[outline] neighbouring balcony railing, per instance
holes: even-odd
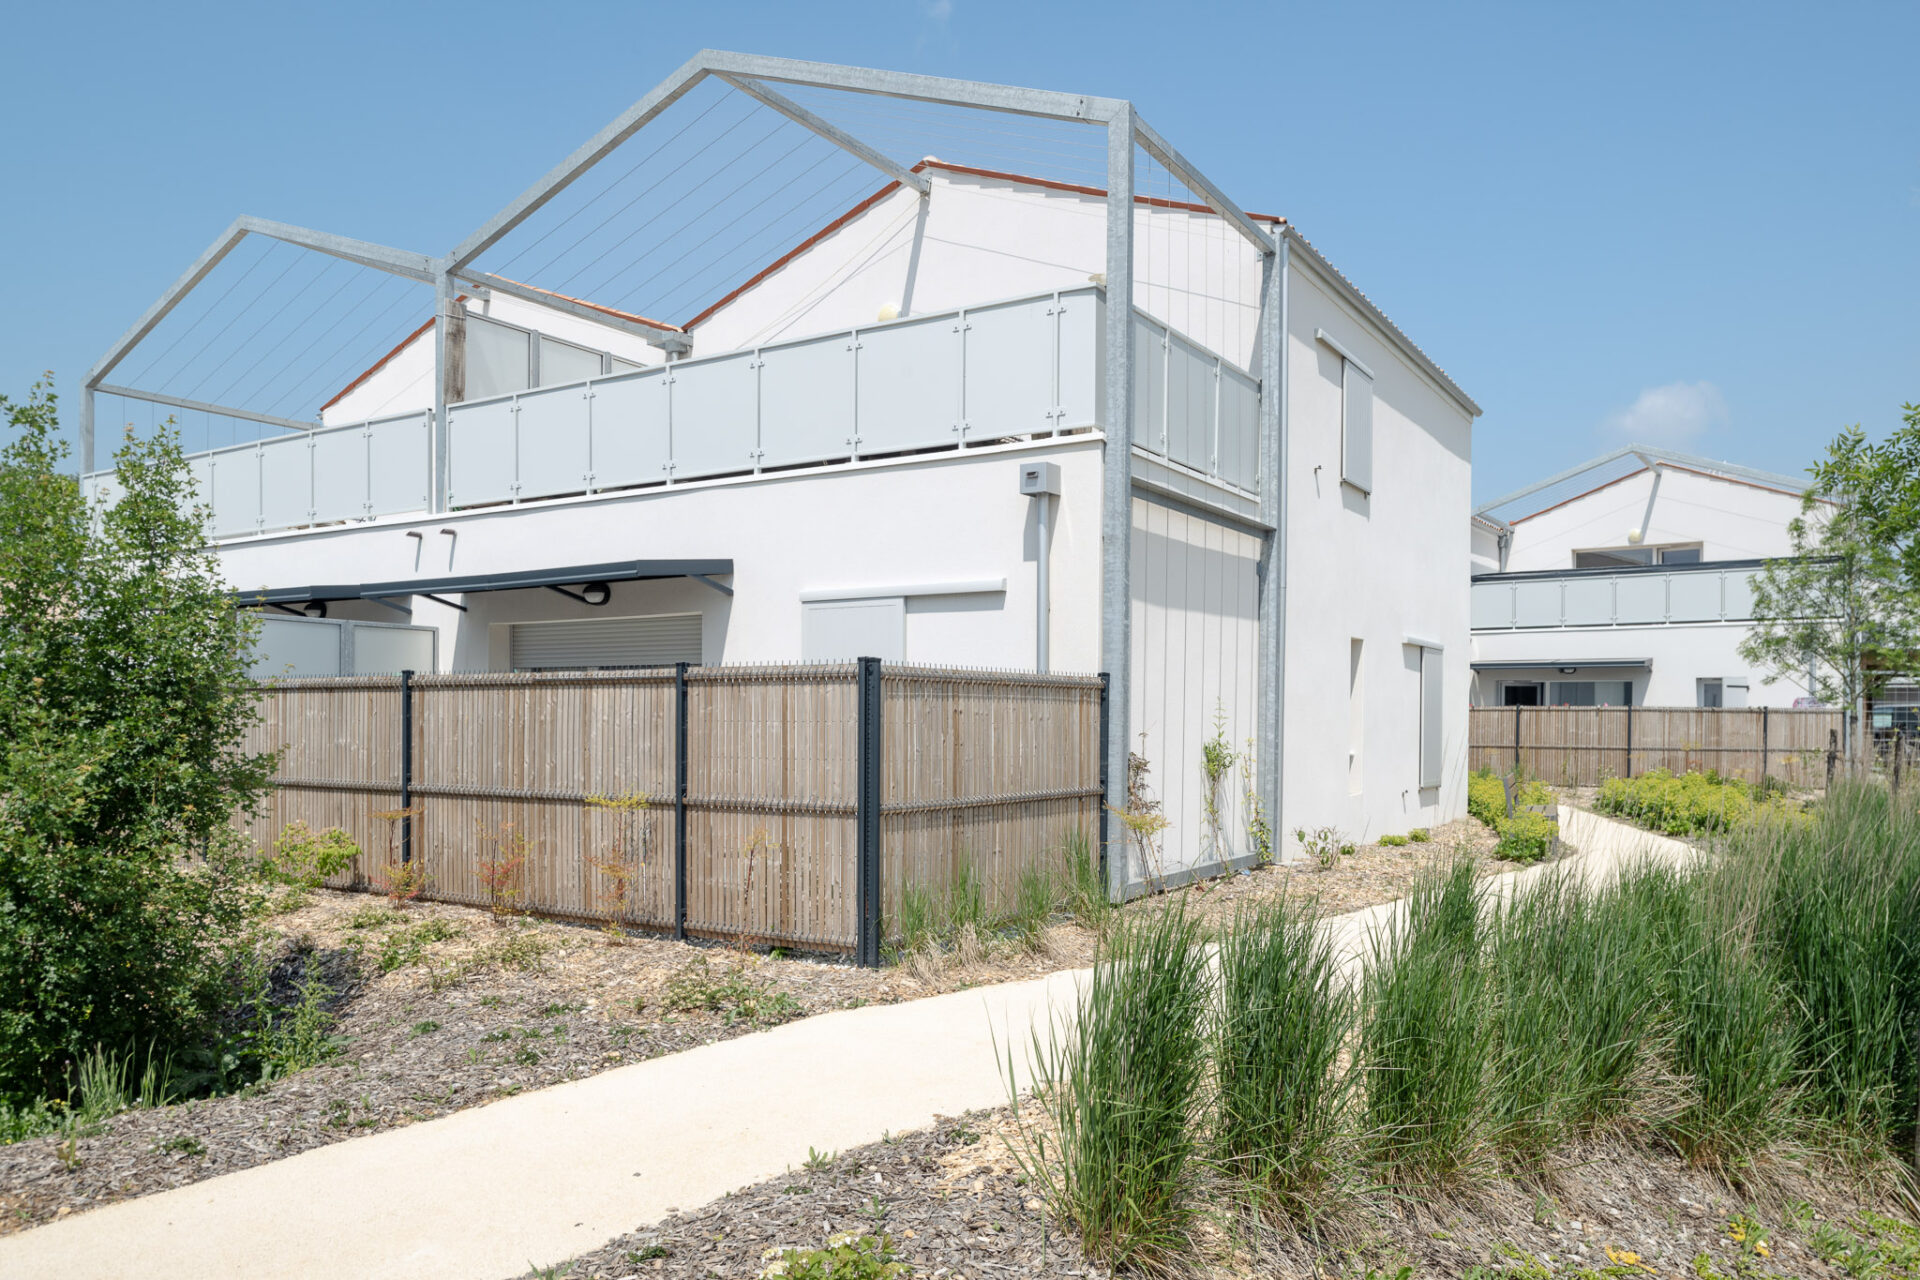
[[[1105,294],[1092,286],[950,311],[450,405],[446,425],[448,503],[472,507],[942,450],[1102,425]],[[222,538],[429,510],[433,470],[431,412],[352,423],[190,455],[200,501],[211,507],[209,535]],[[1258,382],[1245,371],[1136,310],[1135,444],[1180,466],[1248,492],[1258,492]],[[111,471],[87,476],[89,490],[111,488]]]
[[[1656,625],[1750,620],[1754,595],[1750,580],[1759,562],[1735,562],[1686,568],[1602,570],[1490,575],[1471,582],[1471,627],[1475,630]]]

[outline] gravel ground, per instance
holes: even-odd
[[[56,1135],[0,1147],[0,1234],[146,1193],[189,1184],[340,1140],[440,1116],[494,1099],[741,1034],[793,1017],[1039,976],[1092,963],[1096,938],[1074,921],[1057,922],[1036,950],[974,937],[950,951],[874,972],[830,958],[756,955],[650,937],[612,939],[597,929],[537,919],[496,920],[483,910],[425,902],[394,912],[381,897],[319,890],[303,908],[274,917],[283,987],[310,970],[332,987],[339,1052],[328,1062],[232,1095],[122,1114],[69,1144]],[[1266,867],[1135,903],[1128,910],[1158,910],[1176,898],[1218,923],[1244,903],[1284,896],[1318,899],[1324,912],[1337,913],[1400,897],[1422,868],[1466,851],[1493,872],[1490,834],[1471,820],[1436,829],[1432,843],[1394,848],[1366,844],[1331,866]],[[715,992],[714,1007],[677,1010],[667,1007],[673,990]]]
[[[1621,1139],[1574,1145],[1543,1175],[1491,1177],[1463,1194],[1356,1192],[1328,1202],[1329,1215],[1314,1238],[1240,1218],[1218,1187],[1204,1193],[1192,1253],[1177,1273],[1203,1280],[1394,1276],[1408,1266],[1412,1277],[1462,1276],[1481,1266],[1486,1280],[1648,1276],[1727,1280],[1773,1277],[1911,1277],[1920,1265],[1920,1233],[1906,1220],[1875,1222],[1862,1213],[1900,1214],[1898,1204],[1833,1174],[1782,1164],[1766,1167],[1743,1192],[1642,1142]],[[732,1280],[762,1275],[768,1249],[821,1247],[836,1232],[885,1233],[897,1257],[923,1280],[1032,1276],[1105,1276],[1080,1255],[1077,1236],[1050,1222],[1011,1154],[1017,1139],[1010,1109],[964,1116],[803,1167],[635,1232],[571,1261],[544,1260],[535,1275],[563,1275],[572,1280]],[[1840,1259],[1841,1232],[1869,1246]]]

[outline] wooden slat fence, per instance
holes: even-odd
[[[1604,707],[1475,707],[1470,711],[1469,768],[1508,772],[1518,766],[1525,774],[1561,785],[1596,785],[1612,776],[1633,776],[1661,768],[1677,774],[1710,769],[1754,783],[1767,775],[1793,786],[1823,786],[1829,734],[1840,729],[1841,713],[1836,710],[1644,708]]]
[[[480,906],[490,903],[483,865],[525,851],[516,905],[545,914],[762,943],[875,954],[879,940],[860,912],[862,868],[877,870],[879,915],[894,919],[904,885],[945,886],[966,859],[982,877],[991,907],[1010,906],[1023,871],[1060,864],[1061,851],[1076,828],[1096,840],[1100,824],[1104,682],[1099,678],[876,665],[869,694],[856,664],[411,677],[410,807],[402,811],[401,679],[296,679],[265,684],[250,749],[282,751],[276,789],[242,829],[265,847],[292,821],[345,829],[363,851],[335,887],[377,888],[408,847],[430,878],[423,897]],[[877,700],[877,841],[861,842],[862,696]]]

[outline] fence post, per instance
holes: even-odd
[[[858,658],[858,758],[856,812],[857,884],[857,939],[856,962],[876,969],[880,963],[881,939],[881,735],[882,731],[881,660],[873,657]]]
[[[1521,742],[1521,725],[1523,708],[1517,704],[1514,709],[1514,737],[1513,741],[1514,761],[1512,772],[1515,776],[1519,776],[1522,765]]]
[[[1100,883],[1111,892],[1110,882],[1107,877],[1109,827],[1109,812],[1107,798],[1108,774],[1108,752],[1111,727],[1109,698],[1110,694],[1110,674],[1102,671],[1099,676],[1100,683],[1099,706],[1099,784],[1097,845]]]
[[[1905,753],[1905,736],[1904,729],[1896,730],[1892,742],[1893,756],[1891,774],[1891,789],[1896,796],[1901,788],[1903,774],[1903,761]]]
[[[1758,783],[1764,784],[1767,777],[1770,758],[1770,725],[1769,708],[1762,707],[1762,741]]]
[[[1631,701],[1631,690],[1629,690],[1629,700],[1626,706],[1626,758],[1625,776],[1630,780],[1633,776],[1633,707]]]
[[[688,781],[688,710],[687,661],[675,663],[674,903],[674,939],[686,939],[687,895],[687,803]]]
[[[1829,743],[1826,759],[1826,789],[1830,793],[1832,789],[1839,750],[1838,740],[1839,736],[1838,730],[1830,730]]]
[[[410,864],[412,856],[413,830],[412,806],[413,728],[412,669],[399,672],[400,716],[400,806],[402,814],[400,838],[401,860],[403,865]]]

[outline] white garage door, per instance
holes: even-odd
[[[584,670],[666,665],[683,661],[698,665],[702,659],[701,614],[687,614],[512,624],[511,633],[511,668],[516,671]]]

